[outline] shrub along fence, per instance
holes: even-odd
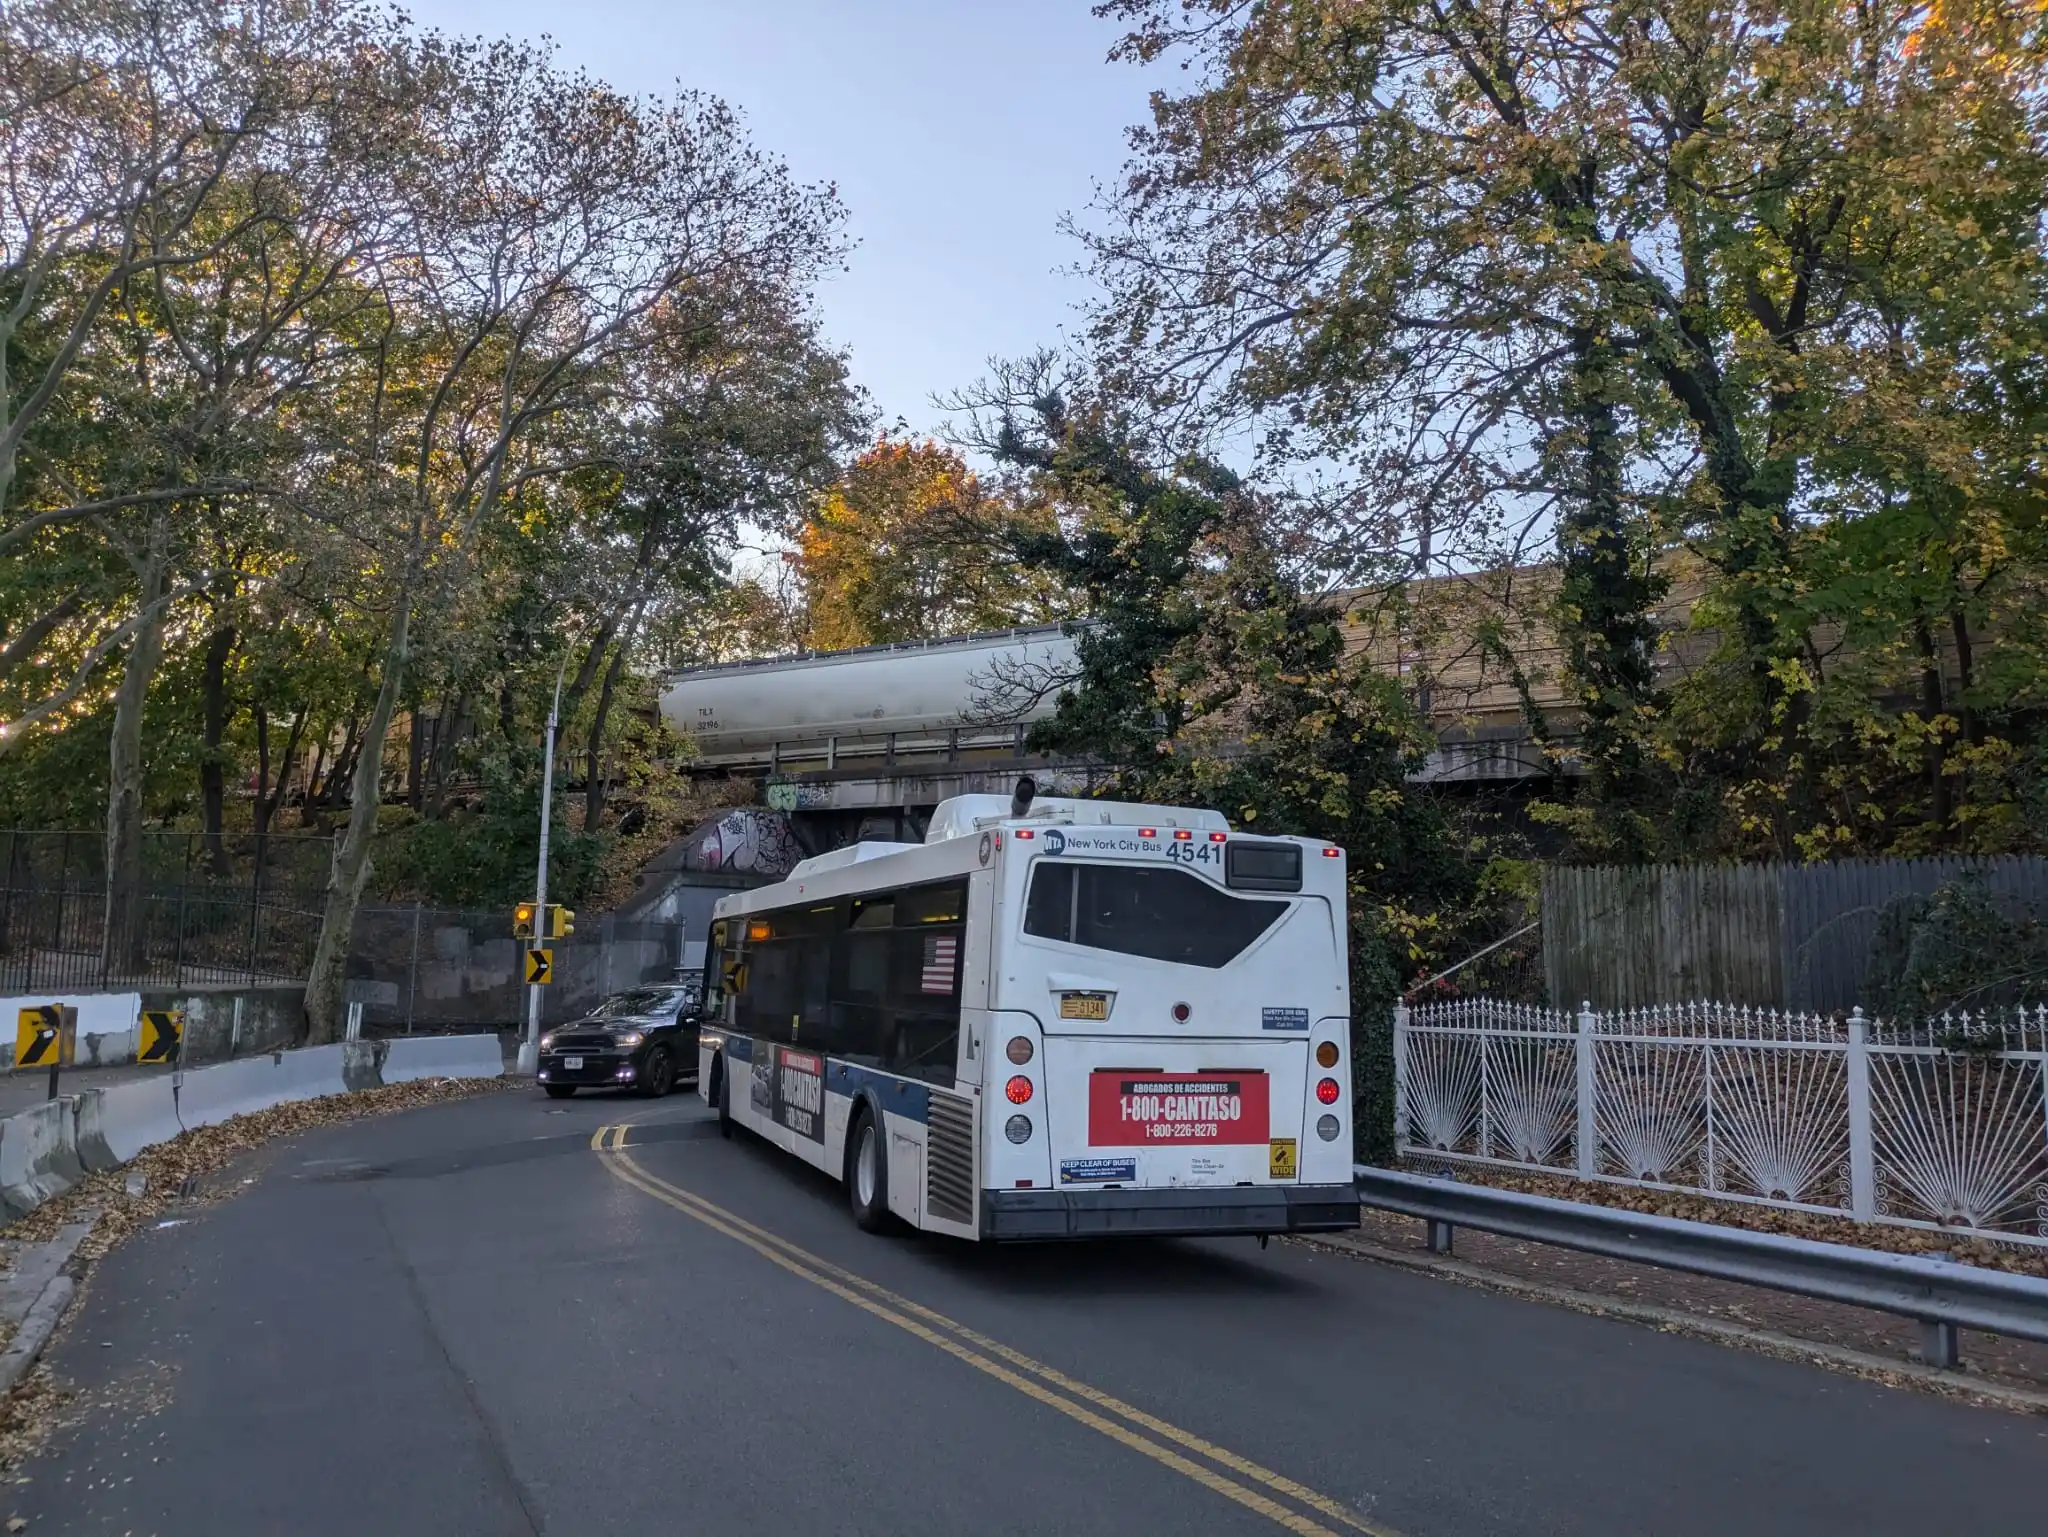
[[[1707,1003],[1577,1012],[1465,999],[1395,1010],[1396,1141],[1399,1153],[1659,1188],[2048,1247],[2048,1006],[2008,1008],[1896,1026],[1855,1013],[1845,1018]]]

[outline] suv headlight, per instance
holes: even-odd
[[[636,1030],[628,1030],[615,1033],[613,1037],[614,1044],[623,1047],[634,1047],[642,1043],[645,1037],[643,1032]]]
[[[554,1037],[552,1033],[543,1033],[539,1040],[539,1050],[544,1053],[554,1050]]]

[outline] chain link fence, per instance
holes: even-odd
[[[348,990],[350,1001],[363,1004],[362,1029],[366,1036],[507,1027],[524,1020],[527,994],[523,955],[528,943],[544,945],[552,952],[552,979],[542,991],[542,1022],[551,1025],[577,1016],[614,991],[676,978],[687,963],[702,964],[704,928],[667,920],[637,921],[606,915],[580,919],[577,933],[568,939],[529,941],[512,938],[509,911],[465,911],[416,904],[360,908],[352,938]],[[685,932],[693,932],[698,944],[688,944]]]

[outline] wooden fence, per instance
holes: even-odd
[[[1676,865],[1637,867],[1554,867],[1545,872],[1542,893],[1543,953],[1547,993],[1555,1006],[1576,1007],[1583,999],[1607,1010],[1707,998],[1736,1004],[1824,1012],[1857,1006],[1880,913],[1890,900],[1906,893],[1926,894],[1960,876],[1973,875],[2017,909],[2048,910],[2048,857],[1855,859],[1818,864]]]

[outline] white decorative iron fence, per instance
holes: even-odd
[[[1485,1000],[1462,1000],[1395,1010],[1397,1147],[1405,1155],[1485,1163],[2048,1246],[2048,1005],[1946,1016],[1910,1028],[1866,1020],[1859,1009],[1847,1019],[1702,1003],[1574,1013]]]

